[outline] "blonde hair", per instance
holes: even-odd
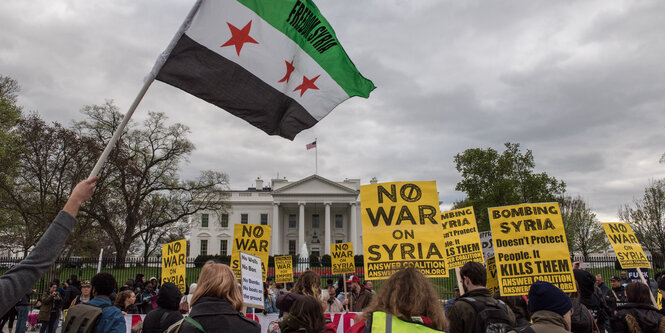
[[[207,261],[203,267],[198,278],[197,285],[192,298],[191,304],[194,305],[200,297],[213,297],[227,300],[236,311],[241,311],[242,307],[242,295],[237,283],[235,275],[229,266],[211,261]]]
[[[402,320],[412,322],[411,316],[425,316],[432,320],[433,328],[443,331],[446,327],[446,321],[444,315],[444,310],[433,287],[427,278],[420,272],[413,268],[405,268],[395,273],[382,285],[377,297],[374,297],[370,305],[366,308],[361,317],[365,319],[370,319],[373,312],[378,311],[386,312],[395,316]]]
[[[295,293],[305,295],[312,296],[316,298],[319,298],[321,294],[321,278],[316,272],[312,271],[304,271],[300,276],[291,291]]]

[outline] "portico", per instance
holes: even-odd
[[[331,181],[317,175],[313,175],[296,182],[283,184],[278,180],[273,180],[273,219],[272,223],[273,237],[273,244],[278,245],[271,248],[274,254],[299,253],[301,246],[306,243],[309,252],[321,255],[330,253],[330,244],[338,242],[352,242],[357,245],[353,248],[360,248],[357,237],[359,214],[358,208],[359,192],[359,180],[346,180],[340,183]],[[280,247],[285,244],[287,248]]]

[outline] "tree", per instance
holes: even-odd
[[[528,150],[523,154],[518,143],[505,143],[506,150],[500,154],[492,148],[483,149],[477,148],[468,149],[454,157],[456,168],[461,174],[462,180],[456,184],[455,189],[466,193],[467,197],[453,206],[457,208],[473,206],[480,230],[489,230],[488,208],[493,207],[523,203],[553,202],[565,192],[565,183],[544,173],[533,173],[535,165],[532,151]]]
[[[115,251],[116,266],[122,266],[131,245],[145,233],[153,233],[202,211],[222,212],[225,208],[228,195],[228,179],[225,174],[214,171],[204,171],[196,180],[184,181],[180,180],[178,174],[180,166],[192,152],[194,146],[186,137],[189,132],[187,127],[181,124],[166,125],[166,116],[162,113],[150,112],[141,127],[131,121],[118,141],[101,171],[95,194],[82,210],[86,217],[96,222],[111,240]],[[103,105],[86,106],[82,110],[89,120],[77,123],[76,128],[82,133],[96,139],[98,157],[123,117],[110,100]]]
[[[12,171],[16,166],[17,159],[16,156],[17,149],[19,148],[18,139],[16,132],[16,127],[21,118],[21,108],[16,105],[17,94],[20,90],[18,83],[10,77],[0,76],[0,183],[7,183],[11,182]],[[17,217],[15,212],[0,207],[0,237],[8,233],[13,229],[12,223]],[[11,250],[12,246],[11,242],[2,242],[0,248]],[[0,192],[0,201],[4,198],[2,192]]]
[[[574,198],[568,196],[560,198],[560,210],[566,234],[569,250],[571,253],[576,252],[581,253],[585,261],[589,254],[593,252],[605,249],[609,246],[603,229],[596,217],[596,214],[591,211],[587,206],[585,201],[579,196]]]
[[[641,245],[650,251],[652,255],[658,255],[665,256],[665,180],[652,180],[645,189],[642,197],[634,200],[632,205],[628,203],[619,209],[618,215],[621,220],[630,224]]]
[[[15,132],[17,136],[16,148],[13,152],[16,161],[12,168],[6,170],[5,175],[0,182],[0,209],[11,214],[12,218],[2,222],[1,236],[5,244],[20,248],[24,255],[37,242],[63,206],[76,183],[86,177],[85,172],[92,168],[90,155],[86,154],[92,142],[81,138],[73,131],[65,128],[56,122],[49,126],[35,113],[25,119],[21,120]]]

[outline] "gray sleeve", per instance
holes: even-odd
[[[41,277],[46,270],[53,264],[59,255],[72,229],[76,222],[76,218],[61,210],[54,220],[28,256],[5,273],[0,278],[0,294],[3,295],[0,299],[0,313],[5,313],[21,299],[33,286]]]

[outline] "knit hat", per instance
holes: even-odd
[[[562,316],[566,314],[572,307],[572,302],[569,296],[560,289],[548,282],[541,281],[537,281],[531,285],[528,295],[528,305],[530,313],[534,313],[541,310],[546,310],[554,312]]]

